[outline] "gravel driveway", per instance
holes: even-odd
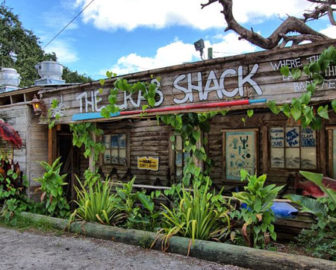
[[[174,254],[170,254],[152,250],[148,250],[138,247],[110,241],[79,237],[71,235],[65,234],[58,236],[53,233],[43,233],[32,231],[28,231],[22,232],[11,229],[0,227],[0,269],[32,269],[36,270],[41,269],[92,269],[96,270],[103,269],[142,269],[146,270],[157,269],[164,270],[168,269],[177,270],[200,269],[204,270],[209,269],[222,269],[233,270],[244,269],[234,266],[226,265],[222,265],[193,258]]]

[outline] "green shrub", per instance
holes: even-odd
[[[117,187],[116,190],[119,200],[118,206],[121,211],[126,214],[126,219],[124,225],[127,228],[138,229],[150,231],[154,231],[158,229],[160,225],[160,213],[155,209],[154,199],[159,197],[161,193],[160,191],[153,191],[150,195],[146,195],[145,192],[139,192],[141,191],[133,192],[133,186],[135,179],[134,177],[132,180],[127,183],[123,184],[122,187]]]
[[[162,213],[163,217],[163,230],[166,234],[165,241],[166,243],[171,236],[176,235],[191,238],[193,242],[196,239],[208,240],[213,239],[219,240],[224,239],[228,236],[230,229],[229,207],[227,203],[220,194],[216,195],[210,191],[210,181],[209,177],[205,177],[206,183],[203,185],[196,181],[193,184],[193,191],[188,191],[182,187],[182,193],[179,197],[179,202],[178,207],[171,209],[164,205],[162,205],[164,209]]]
[[[119,223],[123,220],[123,216],[121,212],[118,207],[118,200],[116,195],[111,192],[112,185],[112,181],[106,180],[103,184],[100,180],[87,186],[81,183],[79,179],[77,179],[79,184],[80,184],[80,188],[75,187],[77,194],[77,200],[74,202],[77,204],[78,208],[73,212],[72,217],[77,217],[83,220],[88,221],[95,222],[99,222],[103,224],[109,224],[115,225]]]
[[[241,232],[247,244],[252,247],[261,248],[265,247],[270,236],[274,240],[276,240],[276,235],[273,224],[275,220],[274,214],[271,208],[273,201],[277,196],[282,187],[283,186],[277,187],[273,184],[272,185],[264,186],[267,177],[265,174],[258,177],[255,175],[249,175],[246,170],[241,170],[241,180],[243,181],[247,180],[247,184],[244,188],[245,192],[232,193],[233,197],[239,200],[245,207],[235,211],[232,213],[232,217],[242,221],[243,223]]]
[[[41,202],[43,202],[48,215],[64,218],[69,216],[69,212],[70,208],[65,196],[63,189],[63,186],[67,184],[64,180],[66,178],[66,174],[60,175],[60,172],[62,164],[59,157],[54,161],[52,165],[50,165],[45,161],[40,162],[41,166],[46,170],[42,177],[33,179],[41,184],[40,190],[42,191]]]
[[[3,218],[5,222],[8,222],[12,224],[16,223],[17,218],[15,214],[23,211],[29,211],[44,214],[42,205],[31,200],[27,197],[26,190],[28,187],[28,183],[20,170],[18,163],[11,162],[8,160],[2,159],[0,162],[1,163],[0,172],[0,203],[2,206],[0,213]]]
[[[323,197],[316,199],[294,194],[286,195],[286,197],[301,207],[301,212],[307,212],[316,216],[316,223],[314,223],[310,229],[301,232],[298,238],[298,243],[304,247],[306,251],[313,255],[313,256],[332,260],[336,260],[336,192],[333,190],[325,187],[322,182],[323,174],[301,171],[300,172],[303,176],[320,187],[325,193],[327,197]]]

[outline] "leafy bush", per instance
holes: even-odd
[[[26,194],[26,190],[28,186],[28,183],[20,170],[18,163],[11,162],[7,160],[1,159],[0,176],[0,203],[4,205],[1,210],[1,216],[4,217],[5,221],[15,223],[16,219],[15,214],[22,211],[30,211],[38,213],[43,213],[43,210],[40,204],[33,201],[28,198]]]
[[[60,175],[60,172],[62,164],[59,157],[54,161],[52,165],[50,165],[45,161],[40,162],[41,166],[46,170],[42,177],[34,179],[36,181],[40,183],[41,185],[40,189],[42,190],[41,202],[43,202],[48,215],[65,218],[69,216],[69,212],[70,208],[63,191],[63,186],[67,184],[64,181],[66,174]]]
[[[27,187],[27,183],[22,178],[17,171],[16,173],[14,167],[9,161],[6,161],[2,160],[1,170],[0,177],[0,203],[4,203],[7,200],[17,198],[17,199],[21,199],[24,194],[25,196],[25,192]]]
[[[300,172],[303,176],[320,187],[321,190],[324,191],[327,196],[316,199],[310,198],[304,196],[292,194],[285,196],[289,199],[300,206],[301,206],[301,212],[307,212],[316,216],[316,223],[314,223],[310,229],[302,231],[298,237],[298,241],[300,245],[304,246],[306,250],[314,256],[332,260],[336,260],[336,192],[324,186],[322,182],[323,174],[301,171]]]
[[[242,234],[247,244],[252,247],[263,248],[265,247],[270,236],[274,240],[276,240],[276,235],[273,224],[275,220],[274,214],[271,208],[273,201],[277,196],[282,187],[283,186],[277,187],[273,184],[272,185],[264,186],[267,177],[265,174],[258,177],[255,175],[251,175],[245,170],[241,170],[241,180],[243,181],[247,180],[247,184],[244,188],[244,192],[233,193],[233,197],[239,200],[245,207],[235,211],[232,213],[232,217],[242,220],[244,223],[242,227]]]
[[[228,236],[230,229],[229,207],[227,203],[220,194],[215,195],[214,193],[210,192],[210,181],[209,177],[206,177],[206,184],[202,185],[198,182],[194,181],[193,186],[193,192],[189,191],[182,187],[182,193],[179,197],[179,202],[178,207],[171,209],[164,205],[162,205],[164,209],[162,213],[163,217],[163,230],[166,235],[166,243],[171,236],[178,235],[191,238],[192,240],[199,239],[205,240],[214,239],[219,240],[224,239]]]
[[[116,190],[119,200],[119,209],[124,212],[127,218],[124,226],[128,228],[138,229],[151,231],[155,231],[159,227],[160,219],[160,214],[155,208],[154,199],[159,197],[161,193],[160,191],[154,191],[149,195],[147,195],[143,192],[138,191],[133,193],[133,186],[135,179],[134,177],[132,180],[127,183],[123,184],[122,187],[117,187]]]
[[[121,222],[123,218],[121,212],[117,206],[118,202],[116,195],[111,193],[112,183],[107,179],[103,184],[100,180],[87,186],[82,184],[78,178],[77,180],[80,185],[80,189],[75,187],[77,194],[78,199],[74,202],[77,204],[78,208],[73,212],[72,217],[78,217],[83,220],[88,221],[95,222],[99,222],[103,224],[110,224],[114,225]]]

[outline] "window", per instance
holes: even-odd
[[[302,128],[298,126],[290,127],[273,127],[269,129],[270,137],[270,142],[271,168],[301,169],[317,169],[316,156],[316,132],[310,128]]]
[[[127,138],[126,134],[113,134],[109,135],[104,135],[105,152],[104,155],[104,164],[121,165],[126,166],[127,164]]]
[[[175,135],[174,145],[175,155],[174,163],[175,171],[175,179],[178,180],[182,179],[183,175],[183,169],[187,162],[187,160],[190,155],[190,154],[183,151],[183,141],[180,135]]]

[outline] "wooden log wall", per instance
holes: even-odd
[[[293,97],[298,97],[305,91],[308,81],[308,77],[303,77],[298,81],[294,81],[291,77],[286,78],[281,75],[279,70],[281,66],[287,65],[291,68],[300,67],[318,58],[319,54],[328,46],[336,44],[335,40],[310,44],[301,46],[215,59],[153,70],[123,76],[131,82],[142,81],[149,81],[153,78],[161,77],[159,91],[162,95],[163,100],[159,107],[164,107],[221,101],[264,98],[268,100],[274,100],[279,104],[290,102]],[[96,122],[103,128],[106,133],[127,133],[129,152],[129,165],[116,167],[119,177],[123,177],[129,168],[132,174],[137,176],[137,183],[153,184],[157,178],[167,180],[161,184],[167,183],[172,173],[172,158],[169,147],[170,127],[157,126],[156,120],[144,120],[139,116],[121,116],[109,119],[93,119],[88,121]],[[229,110],[237,110],[224,117],[217,116],[212,122],[211,130],[208,135],[209,143],[208,149],[210,158],[214,159],[214,168],[211,176],[217,185],[230,184],[224,179],[223,162],[223,129],[245,129],[250,128],[257,129],[257,174],[268,173],[269,181],[280,184],[286,183],[288,176],[298,170],[275,170],[270,168],[269,139],[269,126],[276,126],[280,123],[291,126],[284,117],[275,115],[267,111],[267,106],[258,104],[233,107]],[[115,78],[107,81],[102,94],[97,91],[101,87],[97,82],[54,89],[48,89],[39,91],[45,103],[49,107],[53,99],[58,99],[60,103],[61,118],[58,123],[68,124],[73,122],[72,118],[74,114],[95,112],[98,116],[100,108],[107,103],[109,88],[113,87]],[[322,130],[317,136],[317,169],[325,174],[330,173],[330,163],[327,159],[328,151],[327,135],[325,130],[326,126],[335,124],[335,116],[329,121],[324,123]],[[324,84],[319,89],[312,100],[324,103],[336,98],[336,67],[331,67],[327,72],[327,78]],[[137,156],[148,156],[159,157],[159,172],[137,170]],[[117,104],[125,104],[126,110],[141,109],[141,97],[137,92],[125,102],[125,93],[120,93]],[[107,176],[115,166],[109,165],[105,166],[101,160],[100,165],[103,169]],[[246,109],[256,108],[256,114],[250,119],[246,117]],[[87,168],[87,160],[81,162],[81,171]],[[231,184],[236,185],[240,181],[235,181]],[[240,121],[244,116],[246,123]],[[42,118],[39,123],[46,123]]]
[[[120,180],[126,173],[129,168],[132,175],[136,176],[136,183],[150,185],[157,184],[155,180],[160,179],[159,185],[171,185],[174,181],[174,162],[173,151],[170,144],[170,136],[173,132],[169,126],[159,125],[156,120],[150,119],[125,119],[125,120],[108,123],[100,123],[98,126],[103,129],[105,134],[127,134],[127,144],[128,162],[127,166],[106,165],[101,157],[99,165],[107,177],[114,168],[119,176],[114,175],[114,179]],[[294,182],[288,182],[289,177],[298,172],[298,169],[272,169],[270,166],[270,151],[269,130],[271,127],[284,126],[297,126],[297,124],[289,122],[286,117],[279,115],[275,115],[265,110],[261,111],[260,110],[255,112],[252,118],[248,118],[245,111],[237,112],[231,112],[225,117],[219,115],[212,119],[210,131],[207,135],[208,143],[206,146],[209,158],[213,161],[213,165],[210,176],[212,180],[217,187],[225,186],[229,188],[238,186],[243,184],[238,180],[225,180],[223,146],[223,130],[257,129],[257,174],[267,174],[267,182],[282,185],[289,183],[289,191],[293,191]],[[323,123],[322,129],[317,132],[317,171],[330,176],[327,159],[328,152],[327,133],[327,127],[332,126],[336,126],[336,116],[332,113],[328,122]],[[141,170],[137,168],[137,157],[144,156],[159,157],[159,171]],[[81,173],[88,168],[88,160],[81,155]],[[241,121],[244,116],[245,122]]]
[[[40,125],[38,118],[33,116],[31,105],[14,104],[12,105],[8,105],[0,107],[0,117],[13,127],[19,134],[23,143],[22,149],[14,149],[14,161],[19,163],[21,169],[29,182],[30,186],[28,193],[29,196],[33,196],[34,188],[40,184],[36,182],[35,183],[34,178],[42,176],[43,170],[39,163],[41,161],[46,161],[48,157],[48,137],[47,139],[48,127],[45,125]]]
[[[301,46],[248,54],[210,60],[136,73],[123,76],[131,82],[140,81],[149,81],[153,78],[161,77],[159,89],[164,99],[160,107],[174,106],[180,104],[203,103],[234,100],[247,98],[251,99],[264,98],[281,103],[289,102],[294,97],[298,97],[305,91],[308,78],[304,76],[298,81],[294,81],[291,77],[285,78],[281,75],[279,70],[281,66],[286,65],[299,68],[317,58],[319,53],[328,46],[336,44],[334,40],[326,42],[310,44]],[[107,103],[109,91],[116,79],[111,79],[105,83],[103,94],[97,93],[100,86],[98,82],[74,86],[59,88],[52,90],[48,89],[40,91],[47,106],[50,106],[52,100],[57,99],[62,102],[62,116],[59,123],[68,123],[72,121],[72,116],[81,112],[96,112]],[[314,98],[318,100],[330,100],[336,98],[335,90],[336,86],[336,67],[331,67],[327,74],[327,79]],[[137,109],[141,109],[141,103],[137,92],[131,97],[134,103],[140,102]],[[120,93],[117,104],[124,105],[124,93]],[[135,108],[128,98],[126,110],[131,110]],[[239,84],[241,88],[238,92]]]
[[[136,184],[147,184],[149,185],[157,183],[157,179],[159,179],[159,185],[169,185],[168,181],[169,177],[169,154],[170,150],[169,145],[169,139],[171,130],[169,126],[158,125],[157,120],[143,119],[138,119],[136,120],[129,120],[107,123],[101,123],[98,127],[103,129],[105,134],[127,134],[127,151],[128,161],[126,166],[108,164],[104,164],[103,158],[100,159],[99,165],[106,177],[110,174],[113,168],[115,168],[119,177],[118,181],[126,174],[128,169],[130,169],[130,173],[136,177]],[[137,158],[142,156],[159,157],[159,170],[157,171],[138,169],[137,164]],[[81,157],[80,169],[82,174],[88,167],[88,160]],[[116,175],[114,175],[113,179],[117,179]]]

